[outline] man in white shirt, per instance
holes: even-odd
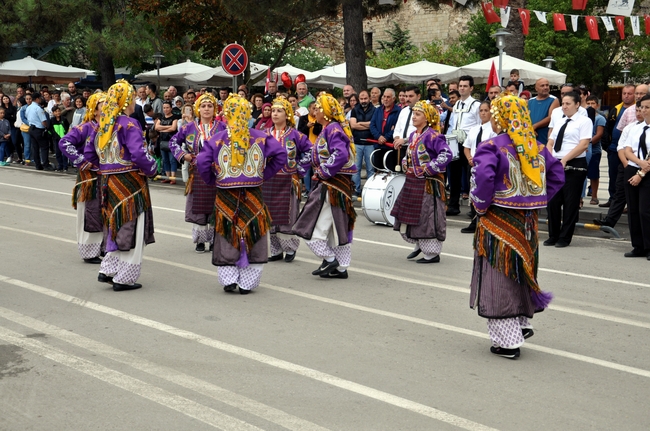
[[[473,127],[482,123],[479,114],[479,110],[480,102],[475,99],[471,96],[474,86],[474,79],[470,76],[466,75],[459,78],[458,87],[460,98],[454,105],[453,110],[453,114],[450,120],[447,135],[456,135],[459,146],[463,145],[468,132]],[[451,162],[447,169],[450,188],[450,197],[446,214],[449,215],[456,215],[460,214],[460,198],[462,185],[463,171],[465,171],[467,176],[467,180],[469,180],[469,166],[467,159],[464,152],[459,152],[459,159]],[[469,181],[467,187],[469,190]]]
[[[405,142],[408,142],[409,137],[416,129],[412,122],[412,108],[420,99],[420,90],[418,86],[412,85],[404,89],[407,106],[403,107],[398,118],[393,134],[394,139],[393,142],[398,146],[404,145]]]
[[[650,172],[650,94],[640,98],[639,110],[643,116],[644,121],[634,126],[630,131],[624,143],[624,151],[628,164],[625,170],[625,192],[628,208],[628,217],[631,241],[633,248],[632,252],[625,253],[624,257],[645,257],[650,261],[650,179],[646,178]]]

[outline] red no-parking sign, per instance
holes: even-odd
[[[248,64],[248,56],[246,51],[243,46],[233,43],[226,46],[222,52],[221,57],[221,62],[223,70],[227,73],[233,76],[237,76],[243,74]]]

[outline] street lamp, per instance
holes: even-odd
[[[499,51],[499,69],[498,74],[499,72],[499,85],[502,85],[502,59],[503,51],[506,45],[506,37],[511,35],[510,32],[502,28],[501,28],[490,36],[496,38],[496,45]]]
[[[624,80],[623,82],[624,84],[627,83],[627,77],[630,72],[630,70],[626,69],[625,69],[620,72],[622,72],[624,76]]]
[[[164,55],[162,55],[160,51],[157,51],[153,56],[156,66],[157,70],[158,90],[160,87],[160,68]]]
[[[545,59],[542,60],[546,68],[551,69],[553,68],[554,63],[556,63],[556,61],[552,56],[548,55]]]

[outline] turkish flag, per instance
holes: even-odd
[[[492,87],[493,86],[500,86],[499,81],[498,75],[495,66],[494,61],[492,61],[492,65],[491,66],[488,80],[486,85],[486,89],[488,89]]]
[[[623,16],[616,16],[615,18],[616,26],[617,26],[620,38],[623,40],[625,39],[625,17]]]
[[[644,15],[645,34],[648,35],[650,35],[650,15]]]
[[[509,5],[508,4],[509,0],[493,0],[493,3],[494,7],[505,8]]]
[[[485,18],[488,24],[499,23],[501,22],[501,20],[494,10],[493,7],[492,3],[482,3],[481,5],[483,12]]]
[[[524,35],[528,35],[529,33],[530,17],[530,11],[526,9],[518,9],[518,12],[522,22],[522,32]]]
[[[572,0],[572,8],[575,10],[585,10],[586,8],[587,0]]]
[[[597,19],[593,16],[586,16],[585,18],[588,31],[591,39],[594,40],[600,40],[599,36]]]
[[[566,31],[567,29],[564,15],[560,13],[553,13],[553,17],[554,29],[556,31]]]

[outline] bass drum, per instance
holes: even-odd
[[[375,149],[371,154],[371,163],[375,170],[382,171],[396,172],[396,167],[400,165],[400,160],[398,160],[397,150],[386,148]],[[403,151],[402,154],[403,157]]]
[[[398,196],[405,183],[405,175],[388,172],[376,172],[370,179],[366,181],[362,191],[362,209],[365,217],[372,223],[392,226],[394,222],[394,218],[390,214]]]

